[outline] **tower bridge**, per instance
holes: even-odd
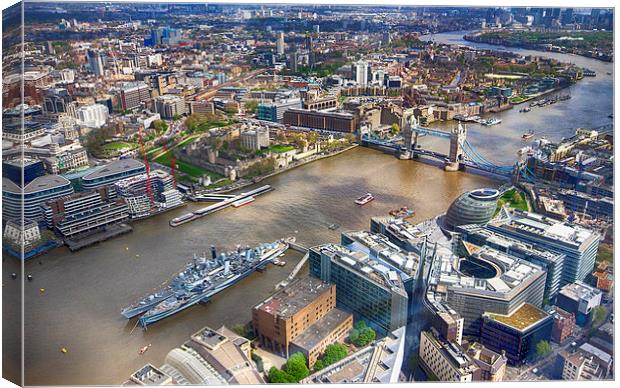
[[[467,141],[467,128],[460,123],[450,132],[420,126],[417,119],[412,115],[402,133],[403,143],[397,143],[393,140],[384,140],[370,133],[363,134],[361,138],[362,145],[373,146],[381,149],[394,151],[400,159],[413,159],[421,156],[434,158],[443,162],[445,171],[455,171],[462,170],[466,167],[475,169],[510,178],[516,170],[521,170],[517,164],[512,166],[495,164],[484,157]],[[427,136],[449,139],[449,147],[448,154],[425,149],[419,143],[420,138]]]

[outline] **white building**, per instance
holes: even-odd
[[[83,106],[77,109],[76,114],[78,123],[84,126],[94,128],[99,128],[103,126],[106,122],[108,118],[109,114],[108,108],[104,105],[100,104],[93,104],[91,105]]]
[[[476,367],[469,357],[455,344],[441,339],[435,330],[430,331],[421,331],[419,353],[422,368],[428,374],[432,373],[440,381],[446,381],[469,382],[473,381],[473,375]]]
[[[357,61],[353,66],[355,80],[357,84],[361,86],[365,86],[368,84],[369,72],[369,66],[367,62],[363,61]]]
[[[39,226],[36,222],[29,220],[25,220],[22,228],[21,222],[16,222],[9,220],[6,225],[3,236],[7,239],[12,241],[17,244],[22,244],[22,240],[25,245],[28,245],[33,242],[38,241],[41,237]]]
[[[155,101],[155,107],[156,111],[160,114],[162,118],[167,119],[172,119],[175,115],[179,114],[180,115],[186,113],[186,105],[184,100],[182,97],[175,95],[168,94],[157,97]]]
[[[243,131],[240,135],[240,144],[242,148],[250,150],[259,150],[263,148],[269,147],[270,142],[269,139],[269,128],[258,127],[250,129]]]
[[[276,51],[278,55],[280,55],[284,54],[284,34],[281,30],[279,33],[278,31],[278,36],[276,44]]]

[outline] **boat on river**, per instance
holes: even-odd
[[[167,289],[171,293],[164,299],[150,306],[138,320],[139,324],[145,328],[149,325],[175,314],[200,302],[207,302],[218,293],[235,284],[255,271],[265,267],[265,265],[274,260],[288,249],[289,243],[283,240],[279,240],[272,243],[263,243],[252,249],[238,247],[236,251],[229,252],[216,255],[215,249],[212,247],[212,259],[194,257],[192,262],[187,264],[185,270],[175,276]]]

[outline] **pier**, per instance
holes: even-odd
[[[301,245],[296,243],[290,240],[286,243],[288,243],[288,248],[300,252],[305,253],[301,260],[297,264],[293,269],[286,279],[276,285],[274,289],[278,290],[281,288],[286,287],[297,275],[301,269],[307,261],[309,257],[309,250]]]
[[[192,212],[183,215],[170,220],[169,225],[175,227],[224,209],[240,201],[249,199],[273,190],[272,186],[266,185],[253,190],[236,195],[229,195],[215,194],[201,195],[200,198],[213,198],[218,202],[214,204]]]

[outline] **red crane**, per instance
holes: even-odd
[[[141,125],[139,131],[139,138],[141,150],[145,166],[147,178],[146,183],[146,191],[149,197],[150,203],[150,207],[152,210],[154,203],[153,193],[152,190],[150,176],[150,166],[144,149],[143,134],[143,130]]]
[[[170,165],[171,169],[171,173],[173,180],[173,187],[175,190],[177,185],[176,181],[176,177],[175,173],[176,169],[176,159],[174,155],[174,152],[172,152],[171,155],[171,160]],[[165,153],[169,152],[168,151],[167,145],[166,143],[163,147]]]

